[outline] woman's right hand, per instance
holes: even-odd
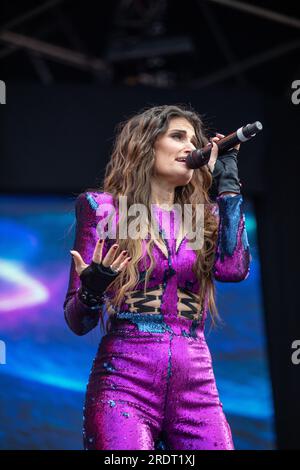
[[[112,270],[117,270],[120,272],[126,269],[127,265],[131,259],[131,257],[126,257],[127,251],[124,251],[115,259],[117,252],[118,244],[114,244],[109,250],[106,255],[102,261],[102,256],[103,246],[104,240],[99,239],[97,243],[94,250],[92,258],[92,262],[101,265],[108,269],[111,265]],[[80,276],[84,269],[85,269],[89,266],[82,258],[79,252],[75,250],[70,250],[71,255],[72,254],[75,265],[75,269],[79,276]]]

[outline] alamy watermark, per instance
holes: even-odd
[[[6,345],[4,341],[0,340],[0,365],[2,365],[6,364]]]
[[[298,365],[300,362],[300,340],[294,340],[291,346],[292,349],[295,349],[291,357],[292,362],[294,365]]]
[[[203,248],[204,238],[204,204],[194,204],[195,216],[195,230],[192,226],[192,221],[193,209],[192,204],[184,204],[183,211],[180,204],[176,203],[171,206],[172,211],[167,204],[160,205],[159,209],[163,209],[163,238],[168,239],[178,236],[177,230],[172,233],[172,226],[171,217],[174,216],[175,228],[183,227],[184,235],[189,242],[186,249],[197,250]],[[157,204],[151,204],[150,217],[150,222],[148,219],[148,211],[146,206],[138,203],[127,206],[127,196],[120,196],[118,212],[119,214],[119,239],[125,239],[130,238],[135,240],[147,238],[149,231],[151,239],[155,239],[159,238],[159,228],[155,212],[158,208]],[[100,218],[97,228],[98,237],[104,239],[109,238],[115,240],[117,228],[116,223],[116,209],[111,203],[104,203],[97,208],[96,213]],[[131,220],[128,224],[129,216]]]
[[[6,104],[6,86],[4,81],[0,80],[0,104]]]
[[[294,105],[298,105],[300,102],[300,80],[294,80],[291,85],[291,88],[295,90],[292,94],[291,97],[292,102]]]

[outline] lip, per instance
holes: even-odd
[[[175,160],[176,162],[185,164],[186,162],[186,158],[184,161],[180,161],[176,159]],[[183,157],[181,157],[181,158],[185,158]],[[180,157],[179,157],[179,158],[180,158]]]

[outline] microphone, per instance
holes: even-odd
[[[228,150],[232,148],[239,143],[248,141],[263,129],[261,122],[257,121],[255,122],[241,127],[236,131],[228,135],[216,142],[219,150],[218,155],[224,154]],[[207,144],[201,149],[197,149],[193,151],[187,156],[186,160],[186,164],[189,168],[194,169],[200,168],[208,163],[210,157],[212,146],[211,144]]]

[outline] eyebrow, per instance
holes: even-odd
[[[187,131],[182,129],[169,129],[170,132],[174,132],[174,131],[183,133],[187,134]],[[197,138],[195,134],[192,136],[192,139],[196,139]]]

